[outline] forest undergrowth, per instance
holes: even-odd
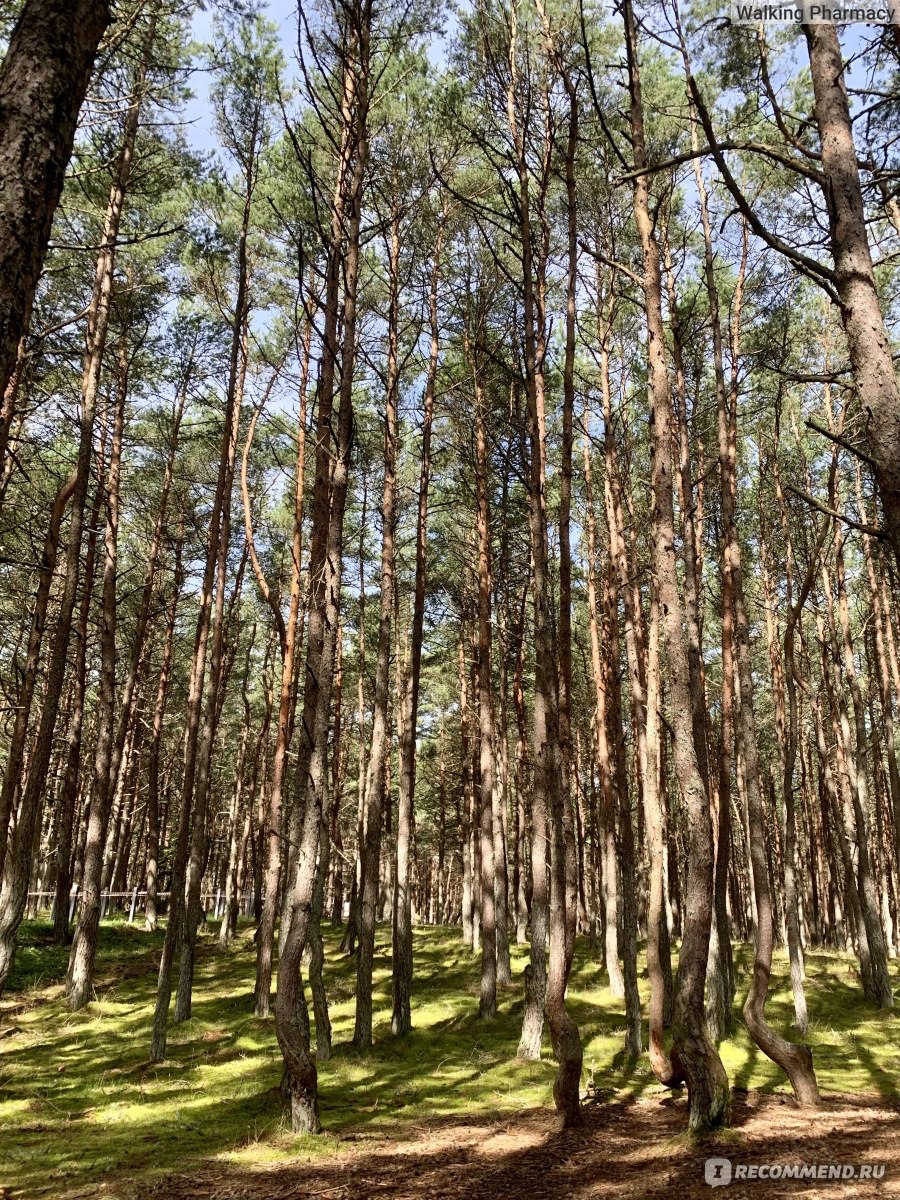
[[[101,925],[101,962],[93,1002],[76,1014],[66,1010],[64,997],[65,951],[53,946],[47,923],[26,922],[14,976],[0,1005],[0,1195],[14,1197],[180,1195],[177,1185],[159,1182],[183,1171],[211,1171],[217,1180],[261,1168],[281,1170],[297,1164],[324,1164],[390,1137],[393,1153],[413,1153],[425,1126],[458,1129],[481,1125],[517,1113],[519,1138],[528,1136],[528,1110],[539,1110],[542,1143],[551,1127],[554,1064],[546,1034],[543,1062],[517,1060],[527,946],[512,946],[513,985],[501,991],[495,1020],[478,1018],[479,959],[463,946],[456,928],[416,928],[414,940],[413,1032],[400,1040],[390,1034],[390,929],[379,925],[375,959],[374,1049],[362,1054],[352,1050],[355,962],[339,952],[340,930],[323,929],[334,1048],[332,1059],[320,1064],[324,1137],[293,1134],[278,1094],[282,1062],[268,1021],[253,1017],[254,956],[253,925],[244,926],[225,953],[203,934],[192,1019],[173,1027],[165,1061],[155,1065],[146,1058],[155,989],[154,966],[163,938],[113,920]],[[900,1107],[900,1051],[892,1013],[878,1011],[861,996],[853,956],[810,950],[806,962],[811,1045],[825,1102],[857,1093],[860,1102]],[[580,938],[567,997],[584,1039],[587,1124],[656,1098],[660,1119],[687,1099],[658,1085],[645,1057],[629,1062],[622,1052],[625,1018],[609,988],[598,950]],[[793,1109],[786,1080],[754,1047],[739,1017],[749,966],[749,946],[736,946],[738,983],[734,1035],[719,1047],[740,1108],[746,1093],[774,1093]],[[773,1026],[788,1033],[792,1012],[787,956],[775,957],[770,1012]],[[727,1149],[743,1137],[739,1128],[718,1136]],[[642,946],[639,985],[645,1002],[647,985]],[[686,1135],[674,1135],[673,1146],[680,1149]],[[360,1194],[382,1194],[375,1186]]]

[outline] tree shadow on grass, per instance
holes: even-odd
[[[271,1021],[253,1017],[254,945],[246,936],[219,953],[211,930],[200,939],[192,1020],[170,1027],[168,1059],[158,1066],[147,1063],[160,937],[101,925],[100,1001],[77,1015],[66,1011],[58,988],[18,995],[26,1007],[16,1018],[17,1033],[0,1041],[0,1182],[53,1195],[109,1179],[139,1181],[235,1154],[258,1161],[300,1153],[317,1161],[335,1149],[335,1139],[414,1139],[421,1128],[492,1128],[499,1119],[513,1127],[531,1107],[542,1146],[554,1122],[550,1090],[557,1069],[548,1051],[540,1064],[516,1061],[522,1002],[519,979],[528,947],[513,948],[515,986],[501,995],[497,1019],[485,1022],[477,1016],[478,959],[462,944],[457,929],[416,929],[412,1034],[397,1040],[389,1032],[390,962],[381,929],[375,975],[376,1042],[366,1055],[352,1049],[355,960],[338,954],[340,931],[326,930],[326,984],[332,1004],[335,1046],[333,1059],[320,1065],[320,1098],[326,1139],[296,1139],[288,1132],[277,1087],[282,1068]],[[668,1136],[677,1137],[686,1125],[685,1097],[660,1091],[645,1059],[627,1060],[622,1048],[626,1023],[620,1003],[604,987],[605,977],[579,944],[568,1004],[584,1035],[586,1074],[592,1069],[600,1103],[586,1105],[587,1135],[602,1140],[632,1113],[660,1112]],[[895,1094],[899,1064],[880,1049],[895,1018],[874,1013],[847,979],[844,959],[810,956],[810,1012],[825,1016],[813,1033],[817,1055],[836,1073],[856,1071],[855,1080]],[[725,1044],[737,1086],[774,1086],[778,1081],[739,1026],[736,1038]],[[773,1020],[790,1021],[790,991],[777,973],[773,978]],[[61,966],[37,943],[32,964],[45,981]],[[519,1172],[523,1190],[483,1194],[529,1195],[528,1156]],[[547,1162],[534,1187],[564,1180]],[[328,1168],[340,1191],[346,1184],[345,1167]],[[385,1195],[396,1195],[397,1174],[382,1181]],[[562,1153],[568,1142],[549,1142],[549,1154]],[[516,1172],[519,1159],[499,1157]],[[636,1141],[650,1132],[637,1124]],[[859,1024],[859,1042],[847,1036]]]

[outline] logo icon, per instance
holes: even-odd
[[[712,1187],[729,1185],[732,1179],[732,1165],[730,1159],[718,1157],[707,1158],[705,1165],[705,1182]]]

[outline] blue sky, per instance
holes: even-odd
[[[197,150],[208,151],[215,149],[216,139],[210,128],[211,122],[208,98],[208,76],[204,70],[198,70],[193,77],[192,88],[195,95],[187,107],[186,116],[190,123],[186,131],[191,146]],[[263,6],[263,13],[279,28],[288,79],[293,77],[296,67],[297,21],[298,10],[296,0],[269,0]],[[212,24],[215,5],[209,4],[204,10],[197,6],[192,21],[193,36],[200,42],[208,42],[212,36]]]

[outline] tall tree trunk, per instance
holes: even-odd
[[[219,949],[227,949],[232,935],[236,916],[236,896],[238,869],[238,861],[241,845],[240,827],[242,822],[244,802],[244,784],[246,753],[252,721],[252,714],[248,693],[251,658],[256,636],[256,626],[255,621],[247,645],[241,689],[244,714],[235,765],[231,804],[227,828],[228,838],[228,853],[226,862],[223,907],[218,940]]]
[[[439,220],[431,276],[429,298],[430,348],[423,401],[422,442],[417,515],[415,573],[411,642],[405,713],[400,739],[400,778],[398,802],[397,858],[393,904],[392,962],[392,1032],[402,1036],[411,1029],[411,997],[413,977],[409,847],[412,823],[416,775],[416,742],[426,590],[426,570],[428,497],[431,474],[431,444],[436,379],[439,359],[438,293],[445,222],[443,213]],[[444,854],[442,836],[439,853]]]
[[[470,851],[471,767],[468,703],[468,692],[465,653],[465,625],[461,618],[458,642],[458,670],[459,690],[461,778],[460,783],[462,810],[459,826],[461,839],[462,880],[461,912],[463,941],[466,946],[474,948],[474,908],[473,863]]]
[[[519,63],[516,12],[513,8],[510,28],[507,112],[518,185],[517,208],[521,241],[525,381],[528,445],[530,456],[527,490],[534,621],[535,667],[533,722],[534,759],[532,869],[533,876],[531,978],[526,980],[526,1009],[520,1047],[536,1058],[540,1048],[540,1024],[535,1018],[535,1005],[542,996],[558,1066],[554,1089],[555,1106],[561,1126],[576,1125],[580,1118],[579,1088],[583,1053],[578,1028],[565,1007],[565,994],[570,963],[567,906],[566,837],[565,826],[567,806],[560,749],[559,700],[556,653],[550,605],[548,520],[546,486],[546,434],[544,382],[545,326],[543,291],[546,268],[546,224],[541,249],[534,253],[531,213],[530,169],[518,112]],[[546,901],[546,843],[551,845],[551,871],[549,913]],[[542,220],[546,198],[543,183],[537,194]],[[550,941],[549,964],[544,943],[548,914]],[[545,136],[544,156],[548,159],[549,136]]]
[[[689,673],[683,629],[683,610],[675,558],[675,548],[670,389],[666,363],[659,251],[650,214],[648,175],[643,172],[634,179],[634,215],[643,253],[645,306],[647,319],[652,461],[654,562],[659,592],[674,729],[673,745],[675,768],[687,814],[688,870],[685,921],[676,985],[673,1030],[673,1056],[687,1080],[689,1101],[689,1127],[693,1130],[713,1128],[727,1120],[729,1100],[727,1075],[706,1028],[704,1005],[705,978],[710,935],[714,873],[712,831],[708,797],[699,769],[693,738]],[[647,166],[635,20],[630,0],[623,5],[629,75],[631,135],[637,171]]]
[[[78,922],[70,955],[66,982],[68,1007],[75,1012],[89,1002],[91,996],[100,912],[103,854],[114,790],[111,774],[115,725],[116,683],[116,632],[119,501],[122,449],[129,375],[128,349],[124,334],[119,352],[117,391],[115,401],[106,500],[101,610],[99,696],[97,715],[97,732]]]
[[[77,641],[72,683],[73,692],[68,724],[66,762],[59,804],[60,828],[57,849],[57,872],[54,923],[54,939],[58,945],[68,945],[70,940],[70,895],[72,884],[72,844],[81,778],[82,738],[87,676],[87,650],[88,628],[93,594],[99,519],[105,485],[105,437],[98,453],[98,473],[103,481],[97,485],[92,512],[90,516],[88,541],[85,559],[81,601],[75,633]]]
[[[877,669],[876,676],[879,694],[889,789],[889,810],[892,814],[894,862],[900,880],[900,773],[897,756],[892,693],[887,641],[892,632],[885,609],[870,538],[863,534],[863,546],[870,600],[873,611],[875,661]],[[856,476],[857,507],[862,523],[869,522],[863,497],[861,471],[857,463]]]
[[[275,1006],[276,1032],[283,1056],[294,1131],[319,1131],[316,1064],[310,1053],[309,1026],[299,968],[309,933],[325,787],[325,762],[339,623],[343,532],[353,423],[353,380],[363,188],[368,158],[369,65],[372,24],[371,0],[361,0],[348,12],[349,42],[343,63],[342,142],[332,221],[326,289],[325,345],[320,374],[313,521],[311,540],[307,649],[301,743],[298,754],[296,793],[305,799],[300,845],[284,915],[288,931],[282,942]],[[337,428],[332,432],[333,385],[337,348],[338,285],[344,278],[343,337]]]
[[[496,1015],[497,957],[497,918],[495,900],[497,882],[495,874],[493,814],[496,783],[495,738],[492,673],[492,628],[491,605],[493,587],[487,441],[485,418],[485,400],[477,351],[470,355],[475,395],[475,447],[476,521],[478,545],[477,600],[477,670],[479,726],[479,797],[477,810],[479,814],[481,878],[481,969],[479,1015],[490,1020]]]
[[[388,249],[390,290],[388,321],[384,446],[384,474],[382,500],[382,542],[378,631],[376,657],[373,720],[366,779],[365,832],[362,855],[359,943],[357,955],[356,1011],[353,1044],[358,1051],[368,1049],[372,1043],[372,977],[380,872],[381,847],[386,791],[386,777],[390,746],[389,715],[390,670],[396,558],[395,537],[397,494],[397,410],[399,386],[399,268],[400,241],[399,217],[395,201]]]
[[[297,638],[300,602],[307,397],[311,350],[312,316],[310,301],[303,337],[295,475],[290,587],[288,618],[281,635],[282,665],[275,750],[273,755],[271,783],[267,801],[264,832],[266,853],[262,913],[257,932],[257,956],[254,1010],[257,1017],[269,1016],[275,920],[278,901],[281,864],[282,799],[287,761],[293,729],[292,718],[295,701],[295,662],[298,646]],[[251,438],[249,433],[242,465],[242,486],[248,543],[253,542],[247,484],[247,459]],[[277,621],[281,621],[280,603],[266,585],[264,594],[271,604]]]
[[[214,556],[215,589],[208,635],[209,669],[205,690],[205,705],[201,702],[202,720],[200,724],[191,810],[192,823],[185,877],[184,913],[174,1020],[180,1022],[190,1018],[197,933],[201,917],[201,888],[208,850],[208,812],[213,748],[227,670],[225,652],[229,620],[226,614],[226,588],[231,529],[231,512],[238,432],[247,360],[246,325],[249,305],[246,300],[246,261],[239,271],[239,293],[233,337],[232,357],[226,401],[229,407],[221,459],[222,481],[218,527],[210,536],[216,545],[208,547]],[[241,591],[242,568],[237,572],[232,601],[234,605]],[[242,230],[242,241],[246,238],[247,225]],[[249,216],[249,201],[244,211]]]
[[[601,876],[603,907],[605,958],[610,988],[614,996],[621,998],[625,996],[625,983],[619,959],[618,928],[618,874],[615,829],[616,798],[613,766],[608,739],[607,687],[609,668],[601,653],[599,612],[596,581],[597,550],[589,444],[589,416],[586,408],[584,413],[583,462],[587,524],[587,591],[595,706],[595,725],[597,745],[597,765],[600,781],[600,819],[599,824]]]
[[[146,867],[145,925],[149,932],[156,929],[160,854],[162,847],[160,812],[160,763],[162,736],[172,664],[176,618],[184,577],[182,564],[183,516],[181,532],[175,545],[174,581],[167,609],[163,653],[151,726],[151,738],[148,756],[147,825],[148,837]]]

